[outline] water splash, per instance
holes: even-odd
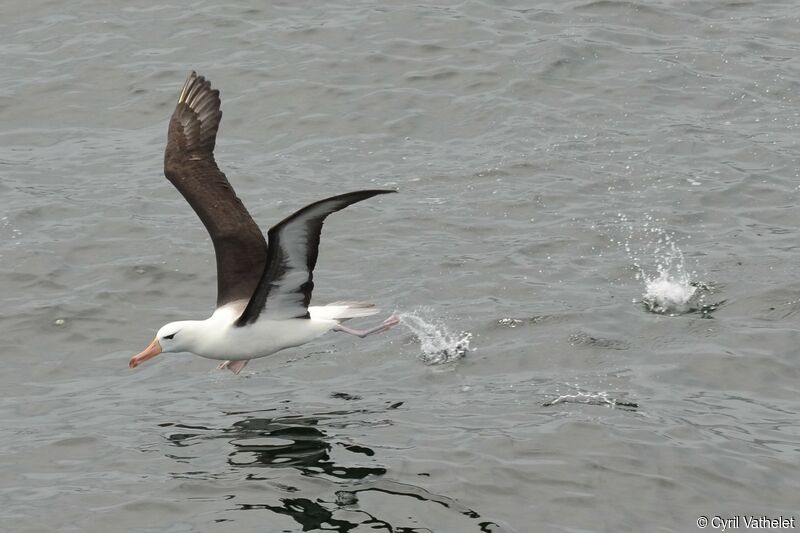
[[[689,312],[696,308],[692,301],[697,288],[682,280],[676,280],[667,272],[661,272],[656,279],[647,279],[642,301],[647,309],[654,313],[663,314],[674,316]]]
[[[648,272],[638,265],[645,284],[645,290],[642,300],[646,308],[651,312],[673,316],[686,313],[697,308],[694,298],[697,292],[697,286],[692,284],[691,275],[687,269],[683,253],[674,241],[674,236],[658,228],[654,251],[656,272]]]
[[[409,329],[416,337],[420,344],[420,353],[418,358],[427,364],[434,365],[442,364],[457,360],[464,356],[469,350],[469,345],[473,334],[463,331],[457,334],[453,334],[440,319],[431,317],[431,311],[424,309],[419,309],[415,311],[398,313],[400,323]]]
[[[23,235],[23,233],[13,225],[8,216],[0,217],[0,233],[7,234],[10,239],[16,241],[15,245],[16,244],[18,245],[22,244],[21,238]],[[1,253],[0,257],[2,257]]]
[[[615,398],[609,397],[607,392],[599,392],[595,393],[589,392],[580,391],[570,394],[564,394],[559,396],[554,399],[543,404],[544,408],[564,403],[574,403],[590,405],[597,405],[612,408],[621,408],[631,410],[636,410],[640,406],[635,402],[619,400]]]
[[[703,300],[707,291],[699,289],[708,286],[691,280],[697,273],[688,269],[683,253],[676,241],[674,232],[670,232],[658,226],[651,215],[647,216],[644,223],[636,225],[630,222],[626,215],[619,213],[618,217],[628,232],[626,239],[619,242],[624,248],[637,270],[636,279],[644,281],[644,291],[641,301],[647,310],[654,313],[675,316],[704,309]]]

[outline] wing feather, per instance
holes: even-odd
[[[236,325],[243,326],[253,323],[260,317],[276,320],[295,318],[310,318],[308,309],[313,289],[313,270],[317,261],[321,231],[324,221],[327,216],[348,206],[376,195],[397,192],[392,190],[363,190],[332,197],[311,204],[299,210],[268,230],[269,245],[267,262],[262,276],[256,289]]]
[[[191,205],[210,234],[214,246],[217,266],[217,307],[240,299],[249,300],[261,278],[267,258],[267,247],[264,236],[216,163],[213,153],[221,117],[219,91],[211,88],[210,82],[192,71],[183,87],[169,124],[164,166],[165,175]]]

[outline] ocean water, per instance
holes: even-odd
[[[174,4],[8,1],[0,9],[0,357],[0,532],[289,532],[312,531],[479,532],[698,531],[697,521],[739,515],[800,517],[800,359],[800,171],[798,137],[800,130],[800,7],[795,1],[595,1],[384,3],[255,2]],[[393,331],[361,340],[336,333],[250,364],[239,376],[215,371],[215,362],[183,354],[164,355],[132,371],[126,365],[166,321],[206,317],[213,311],[215,274],[211,242],[192,210],[162,176],[166,127],[181,85],[192,68],[205,75],[222,94],[223,114],[216,159],[262,229],[320,198],[362,188],[393,187],[401,193],[363,202],[329,218],[323,233],[313,302],[365,299],[404,319]]]

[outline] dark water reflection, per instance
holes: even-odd
[[[374,482],[366,486],[337,491],[335,502],[312,501],[305,498],[281,498],[281,505],[242,505],[240,509],[267,509],[276,513],[292,517],[306,531],[324,530],[345,533],[361,526],[368,526],[370,530],[404,533],[434,531],[426,527],[404,526],[395,526],[379,516],[357,507],[359,493],[373,492],[388,496],[394,505],[401,505],[408,509],[409,502],[400,500],[414,499],[424,503],[432,503],[471,519],[474,527],[469,530],[491,533],[505,531],[496,523],[482,519],[480,514],[448,498],[436,495],[417,487],[383,480]],[[338,510],[346,510],[347,519],[337,518]],[[408,521],[416,521],[415,517],[409,516]],[[424,516],[428,513],[418,513]]]
[[[345,533],[365,527],[375,531],[408,532],[426,532],[434,530],[419,525],[428,521],[432,512],[453,515],[443,519],[462,530],[488,532],[505,531],[497,524],[482,518],[480,514],[447,497],[431,493],[422,488],[386,479],[388,469],[380,464],[365,466],[363,461],[376,461],[376,452],[368,446],[351,442],[344,442],[331,430],[361,424],[353,415],[364,415],[367,411],[335,411],[306,416],[294,415],[278,416],[271,418],[240,413],[230,415],[241,417],[228,427],[218,428],[177,423],[165,423],[160,426],[179,430],[166,436],[171,446],[187,449],[194,445],[222,439],[231,446],[225,448],[226,460],[232,472],[244,472],[244,480],[272,482],[283,491],[298,494],[267,502],[238,503],[233,509],[245,511],[264,510],[293,519],[305,531],[333,531]],[[302,477],[295,484],[288,480],[297,475],[325,480],[333,484],[330,499],[303,497],[301,489],[293,485],[302,485]],[[197,471],[174,473],[176,477],[201,477],[205,479],[216,479],[223,476]],[[192,463],[195,457],[183,453],[167,454],[180,463]],[[345,465],[340,457],[333,458],[335,449],[346,450],[354,459]],[[397,516],[400,508],[406,525],[393,525],[385,515]],[[265,471],[287,470],[280,478],[280,484]],[[370,502],[363,506],[360,501],[363,494],[370,494]],[[388,409],[399,407],[399,403],[390,405]]]
[[[380,467],[346,466],[334,463],[330,455],[334,445],[363,456],[371,457],[376,454],[368,447],[350,443],[337,442],[320,427],[325,423],[330,424],[331,417],[352,415],[351,411],[342,411],[310,416],[287,416],[272,418],[251,417],[240,419],[227,428],[215,428],[178,424],[163,424],[162,427],[175,427],[185,431],[171,434],[167,436],[171,444],[180,447],[187,447],[200,440],[225,438],[234,448],[228,454],[227,461],[230,466],[238,468],[294,468],[304,475],[315,475],[324,474],[344,480],[362,479],[370,475],[384,475],[387,469]],[[246,476],[250,479],[262,479],[257,473],[251,473]]]

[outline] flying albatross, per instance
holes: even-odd
[[[289,347],[301,345],[332,329],[361,337],[387,330],[400,321],[395,315],[375,327],[364,330],[352,329],[341,324],[346,319],[373,315],[379,312],[373,305],[361,302],[339,302],[323,306],[309,306],[313,288],[313,270],[317,261],[321,230],[327,216],[352,204],[380,194],[396,192],[392,190],[364,190],[338,195],[310,204],[284,219],[268,231],[269,247],[260,230],[216,163],[213,154],[217,132],[221,118],[219,91],[211,89],[210,81],[192,71],[183,87],[169,124],[164,166],[165,175],[194,209],[210,234],[216,255],[217,275],[217,308],[209,319],[171,322],[162,327],[146,349],[129,360],[131,369],[163,352],[190,352],[206,358],[224,360],[217,368],[227,368],[237,375],[252,359],[266,356]]]

